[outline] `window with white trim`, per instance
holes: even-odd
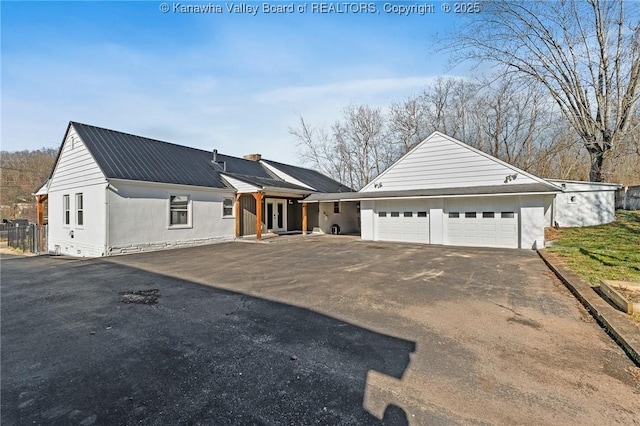
[[[63,224],[66,225],[70,225],[70,196],[68,195],[63,195]]]
[[[83,217],[83,193],[76,193],[75,195],[76,207],[76,224],[79,226],[83,226],[84,222]]]
[[[340,203],[341,202],[337,201],[333,203],[333,206],[334,214],[339,214],[340,212]]]
[[[183,225],[185,226],[190,224],[189,217],[190,201],[188,195],[171,195],[170,198],[170,217],[169,226],[179,226]]]
[[[223,201],[223,217],[233,217],[233,213],[234,199],[232,198],[224,198]]]

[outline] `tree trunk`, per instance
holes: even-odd
[[[603,166],[605,151],[598,149],[594,150],[589,150],[590,157],[591,161],[589,179],[592,182],[603,182],[602,166]]]

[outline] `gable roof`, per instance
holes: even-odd
[[[497,186],[502,187],[518,184],[534,184],[553,185],[543,179],[530,174],[514,166],[472,147],[456,139],[439,132],[434,132],[369,183],[361,191],[366,192],[431,189],[457,187]]]
[[[354,190],[314,170],[304,168],[290,165],[269,160],[262,160],[266,163],[280,170],[286,174],[315,189],[319,192],[351,192]]]
[[[314,192],[308,188],[303,187],[284,181],[271,178],[266,178],[254,176],[242,175],[226,172],[225,174],[223,171],[223,176],[228,176],[261,188],[275,188],[297,190],[306,194]]]
[[[279,188],[300,191],[307,194],[316,191],[342,191],[345,186],[315,171],[272,161],[267,161],[278,169],[286,168],[297,176],[305,176],[304,183],[313,182],[309,189],[284,180],[259,161],[249,160],[217,153],[217,165],[213,163],[213,153],[208,151],[85,124],[71,121],[67,129],[67,134],[71,126],[84,144],[107,179],[117,179],[199,186],[224,189],[234,189],[222,176],[226,174],[259,187]]]
[[[72,122],[71,124],[107,178],[152,182],[157,182],[219,188],[227,188],[226,183],[220,177],[218,172],[211,162],[212,154],[206,151],[98,127]]]

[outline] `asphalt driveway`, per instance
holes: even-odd
[[[2,259],[1,272],[1,416],[2,424],[315,424],[637,424],[640,420],[640,370],[629,360],[546,268],[534,252],[518,250],[476,249],[364,242],[349,238],[313,236],[265,244],[235,243],[93,260],[53,258]]]

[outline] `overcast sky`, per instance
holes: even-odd
[[[296,126],[300,115],[312,124],[331,125],[349,103],[384,107],[419,91],[439,75],[466,75],[463,69],[448,70],[446,58],[433,52],[433,36],[461,22],[461,16],[441,11],[442,2],[432,2],[434,13],[401,15],[388,10],[388,2],[377,2],[361,13],[339,13],[329,8],[343,6],[343,2],[330,3],[326,10],[311,10],[317,3],[296,2],[294,12],[264,13],[263,2],[243,2],[259,11],[229,12],[226,7],[240,2],[167,2],[168,12],[161,1],[121,2],[1,2],[2,150],[58,148],[70,120],[209,150],[216,148],[222,153],[238,156],[254,152],[278,161],[300,164],[294,140],[286,129]],[[209,12],[197,13],[182,6],[208,7]],[[397,5],[423,5],[415,2],[393,2]],[[271,6],[291,3],[270,1]],[[211,13],[218,5],[222,13]]]

